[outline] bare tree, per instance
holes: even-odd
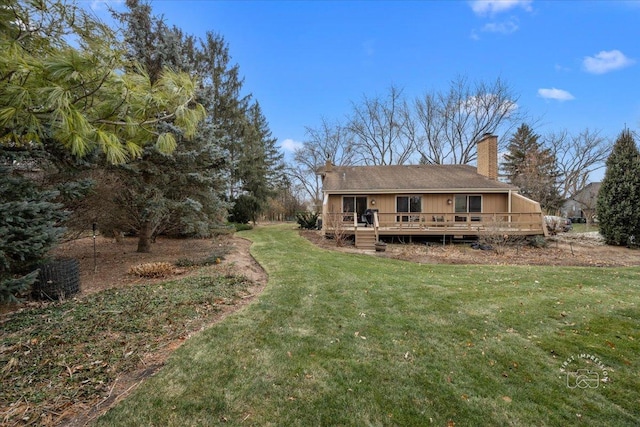
[[[370,98],[364,95],[360,104],[354,103],[352,115],[348,125],[355,138],[355,150],[358,154],[358,163],[363,163],[367,165],[381,165],[404,164],[417,154],[415,141],[408,137],[405,127],[406,121],[409,116],[408,105],[401,95],[403,90],[391,85],[386,96]]]
[[[551,134],[546,137],[545,145],[551,149],[555,156],[561,179],[560,193],[563,198],[569,198],[575,195],[585,188],[589,180],[591,173],[604,167],[604,163],[611,151],[612,146],[610,141],[600,135],[600,131],[591,131],[587,128],[575,136],[571,136],[566,131],[556,134]]]
[[[349,127],[339,122],[330,122],[323,117],[318,128],[305,127],[307,138],[303,145],[302,150],[296,152],[296,161],[303,163],[308,163],[307,154],[313,152],[315,157],[319,158],[319,162],[313,166],[317,167],[322,165],[328,160],[335,165],[344,166],[356,164],[356,153],[354,150],[353,136],[350,131]]]
[[[421,163],[444,164],[446,159],[450,157],[451,153],[451,149],[442,144],[445,139],[445,128],[448,123],[444,119],[445,111],[441,108],[436,95],[428,94],[414,102],[415,117],[407,122],[407,127],[411,127],[413,130],[409,132],[415,139],[415,143],[421,156]],[[442,117],[442,119],[435,119],[438,117]]]
[[[517,98],[507,84],[499,78],[492,83],[479,82],[471,86],[466,77],[459,77],[451,82],[448,92],[428,93],[414,101],[415,119],[410,123],[418,128],[413,134],[422,162],[436,164],[466,164],[476,160],[476,150],[475,143],[486,133],[495,133],[500,129],[505,133],[509,132],[515,125],[523,121],[524,115],[517,106]]]
[[[321,179],[316,170],[312,170],[300,164],[292,164],[287,169],[287,173],[291,178],[293,182],[297,183],[296,188],[304,195],[304,199],[310,200],[317,211],[319,211],[322,201],[322,184]]]
[[[301,186],[305,194],[317,205],[321,202],[321,179],[317,174],[319,169],[329,161],[335,165],[343,166],[354,164],[356,154],[354,150],[349,129],[345,126],[338,122],[332,123],[323,118],[319,127],[315,128],[307,127],[306,132],[308,138],[303,144],[302,148],[296,150],[294,156],[294,164],[290,167],[288,172]]]

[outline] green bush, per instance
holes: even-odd
[[[235,223],[234,226],[235,226],[235,230],[238,231],[252,230],[253,228],[253,226],[249,224],[243,223]]]
[[[316,229],[319,215],[318,213],[306,211],[307,212],[296,212],[296,220],[302,229]]]
[[[236,223],[241,223],[245,224],[252,221],[255,222],[257,214],[260,210],[260,203],[254,196],[246,194],[241,195],[233,201],[234,203],[233,207],[230,211],[229,221]]]

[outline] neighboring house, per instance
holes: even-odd
[[[561,210],[564,216],[571,218],[581,218],[590,223],[594,221],[596,214],[596,208],[598,195],[601,185],[598,181],[594,183],[590,183],[572,197],[566,200]]]
[[[382,166],[355,166],[337,167],[328,162],[320,172],[323,187],[322,228],[325,234],[334,235],[338,234],[355,236],[356,248],[371,248],[374,242],[385,236],[433,236],[454,238],[496,233],[510,235],[546,235],[542,213],[539,203],[520,195],[517,187],[498,181],[497,137],[486,133],[477,144],[478,153],[477,168],[469,165],[404,165]]]

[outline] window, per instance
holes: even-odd
[[[356,212],[358,218],[361,218],[365,211],[367,207],[367,196],[343,196],[343,205],[342,212],[346,214]],[[352,222],[353,220],[353,215],[344,215],[342,220]]]
[[[396,212],[418,213],[422,212],[422,196],[398,196],[396,199]],[[408,222],[414,222],[419,220],[419,215],[403,215],[401,216],[397,216],[397,221]]]
[[[465,214],[472,213],[482,213],[482,196],[478,195],[463,195],[459,194],[455,196],[455,213]],[[455,221],[467,221],[467,215],[455,215]],[[481,218],[477,216],[472,216],[470,221],[481,221]]]

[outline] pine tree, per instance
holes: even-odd
[[[211,118],[210,81],[203,77],[195,93],[196,100],[207,112],[207,116],[199,125],[193,137],[189,139],[180,138],[171,123],[159,123],[155,129],[157,133],[170,132],[177,135],[179,143],[171,155],[166,155],[151,147],[146,148],[137,160],[121,167],[119,172],[127,183],[118,196],[117,200],[130,225],[138,234],[138,252],[148,252],[155,237],[161,233],[183,235],[208,236],[215,224],[222,222],[226,213],[225,205],[220,198],[222,183],[220,170],[224,164],[221,145],[216,135],[216,127]],[[127,0],[128,12],[116,15],[126,27],[125,42],[130,58],[138,58],[152,79],[159,74],[162,69],[169,68],[192,74],[202,74],[203,62],[196,60],[200,53],[196,48],[194,39],[185,35],[177,28],[169,28],[162,19],[153,16],[149,4],[135,0]]]
[[[558,172],[555,158],[550,149],[546,149],[538,142],[539,138],[528,125],[522,124],[516,131],[509,141],[508,152],[504,156],[502,168],[506,177],[510,183],[519,187],[521,194],[539,202],[545,211],[552,212],[559,209],[562,201],[558,189]]]
[[[232,200],[242,193],[242,180],[239,169],[241,159],[245,150],[245,138],[248,106],[251,95],[242,96],[243,80],[240,76],[239,65],[231,63],[231,56],[229,52],[229,46],[222,35],[208,32],[204,40],[200,40],[200,46],[196,55],[196,67],[203,86],[203,97],[209,101],[205,105],[209,115],[208,119],[212,127],[212,136],[218,141],[224,151],[225,159],[222,172],[227,185],[225,192],[227,200]]]
[[[12,17],[8,24],[0,27],[0,143],[21,146],[54,142],[76,157],[84,157],[100,150],[110,164],[121,163],[139,155],[145,145],[153,145],[161,151],[169,153],[175,146],[175,136],[172,132],[154,133],[147,130],[158,123],[169,122],[187,136],[193,133],[203,113],[202,108],[193,103],[194,80],[188,74],[174,72],[164,68],[152,79],[133,62],[124,62],[113,32],[77,5],[57,0],[44,0],[36,2],[11,2],[2,9],[3,13],[9,13]]]
[[[617,245],[637,245],[640,238],[640,154],[632,134],[629,130],[624,130],[617,139],[610,155],[606,162],[606,171],[598,194],[597,207],[597,217],[599,222],[600,232],[608,244]]]
[[[37,276],[37,265],[56,242],[64,230],[60,226],[61,222],[67,214],[61,210],[61,205],[53,201],[58,193],[51,191],[43,191],[37,188],[32,180],[11,173],[10,169],[6,167],[0,167],[0,302],[6,302],[15,301],[18,296],[32,285]]]
[[[245,196],[251,196],[255,201],[247,206],[252,206],[256,209],[251,213],[250,219],[255,222],[259,214],[266,209],[269,198],[273,196],[277,187],[282,182],[284,171],[283,155],[276,146],[276,138],[271,137],[271,132],[258,102],[256,102],[248,109],[243,151],[238,166],[238,175],[242,183],[242,189]]]
[[[139,156],[145,146],[152,145],[160,152],[169,153],[174,149],[175,134],[192,135],[202,115],[202,108],[193,103],[195,80],[186,74],[162,69],[153,81],[136,64],[124,62],[113,31],[75,3],[61,0],[15,1],[2,2],[0,9],[0,164],[11,168],[0,170],[0,299],[7,300],[24,291],[35,279],[34,268],[55,244],[62,231],[61,223],[65,216],[56,191],[36,184],[34,179],[14,174],[15,164],[9,155],[21,155],[23,161],[37,169],[36,177],[41,183],[63,185],[66,195],[75,196],[84,192],[87,183],[52,181],[48,167],[52,166],[55,172],[68,172],[75,162],[95,162],[99,155],[107,164],[118,164]],[[162,133],[149,133],[147,128],[168,122],[172,126]]]
[[[237,65],[231,65],[228,45],[222,36],[210,33],[202,40],[186,37],[176,28],[168,28],[161,19],[151,16],[151,6],[139,0],[127,0],[128,12],[116,15],[126,26],[125,42],[131,58],[137,58],[148,70],[151,77],[164,67],[197,74],[200,81],[195,100],[204,107],[207,114],[190,143],[181,141],[171,156],[164,156],[151,148],[145,149],[139,159],[123,167],[131,181],[120,196],[121,205],[131,207],[134,228],[139,234],[139,251],[148,251],[154,236],[162,232],[201,232],[214,221],[219,221],[228,206],[221,197],[231,202],[243,195],[242,209],[251,208],[250,217],[254,221],[265,206],[274,186],[273,176],[283,169],[281,157],[258,103],[248,106],[250,96],[241,96],[242,82]],[[161,123],[155,131],[159,133],[172,131],[171,123]]]

